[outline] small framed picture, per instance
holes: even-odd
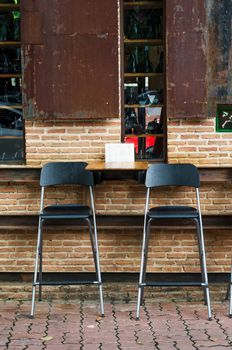
[[[217,108],[216,123],[216,131],[219,132],[232,132],[232,104],[218,104]]]

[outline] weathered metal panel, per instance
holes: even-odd
[[[206,29],[206,13],[205,2],[202,0],[168,0],[166,3],[166,26],[167,48],[167,66],[166,70],[167,78],[167,116],[176,118],[185,117],[206,117],[206,104],[207,100],[206,87],[206,45],[205,41]]]
[[[24,33],[24,83],[23,87],[25,99],[24,104],[26,117],[81,118],[96,118],[119,117],[119,107],[118,50],[118,15],[117,0],[74,0],[40,0],[39,2],[24,0],[22,7],[23,17],[25,12],[29,24],[35,13],[39,13],[40,23],[36,23],[37,29],[36,37],[28,33]],[[30,31],[31,27],[26,29]]]
[[[208,32],[208,112],[210,116],[216,116],[216,107],[217,103],[232,103],[232,0],[206,0],[207,4]]]
[[[20,4],[22,16],[21,25],[21,39],[24,44],[42,44],[42,37],[43,39],[41,27],[42,19],[42,13],[40,13],[36,5],[36,0],[22,0]]]

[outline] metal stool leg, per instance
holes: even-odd
[[[94,197],[92,188],[90,185],[90,198],[91,202],[93,223],[94,235],[93,234],[94,240],[93,240],[95,247],[94,252],[96,268],[98,279],[99,288],[100,302],[100,310],[101,316],[104,316],[104,310],[103,293],[102,284],[100,267],[99,254],[98,243],[97,232],[96,217],[95,212]]]
[[[143,238],[141,254],[140,274],[139,278],[138,291],[137,305],[136,312],[136,318],[138,321],[140,314],[140,307],[142,299],[144,286],[142,286],[143,280],[145,276],[145,271],[147,255],[146,253],[147,243],[148,242],[147,237],[147,215],[149,204],[149,200],[150,190],[148,187],[146,197],[145,211],[144,218],[143,234]]]
[[[100,310],[101,316],[104,316],[104,306],[103,297],[102,282],[101,277],[99,255],[98,248],[97,231],[96,227],[93,221],[93,230],[92,227],[90,220],[86,220],[88,221],[90,236],[91,243],[93,255],[94,262],[97,279],[97,280],[99,284],[100,305]]]
[[[146,231],[147,233],[145,239],[145,243],[144,260],[143,271],[142,278],[141,295],[140,306],[142,305],[144,297],[144,289],[146,281],[146,272],[148,256],[148,249],[150,234],[150,228],[152,219],[151,221],[151,219],[147,222]]]
[[[94,233],[95,243],[96,257],[97,273],[99,285],[100,304],[100,310],[101,316],[104,316],[104,310],[103,293],[102,284],[101,275],[100,266],[99,253],[98,244],[97,231],[95,217],[94,215]]]
[[[196,224],[197,236],[198,246],[200,262],[201,272],[201,278],[203,283],[205,282],[204,269],[203,258],[203,254],[201,242],[200,233],[200,228],[198,219],[194,219],[194,220]],[[205,305],[207,305],[206,291],[204,286],[203,288],[204,296]]]
[[[43,266],[42,268],[43,260],[43,225],[44,221],[45,220],[41,219],[40,236],[39,254],[39,293],[38,300],[41,301],[42,301],[42,278]]]
[[[140,316],[140,307],[142,303],[142,301],[144,290],[145,277],[146,273],[147,257],[148,245],[149,237],[149,233],[150,223],[148,226],[148,222],[145,222],[144,226],[143,239],[141,257],[141,261],[140,272],[138,290],[137,308],[136,313],[136,319],[138,320]]]
[[[97,234],[97,230],[93,221],[93,230],[92,227],[91,222],[88,220],[87,219],[89,226],[90,237],[92,249],[95,268],[97,279],[97,280],[99,284],[100,305],[101,312],[101,316],[104,316],[104,308],[103,295],[102,284],[100,266],[100,262],[98,248]]]
[[[204,242],[203,226],[202,225],[201,215],[199,215],[199,221],[197,221],[197,228],[199,239],[200,259],[201,263],[202,275],[203,280],[202,280],[205,293],[204,291],[208,312],[208,319],[211,320],[212,320],[211,308],[210,301],[209,287],[208,283],[208,279],[206,263],[205,247]]]
[[[230,278],[229,293],[230,297],[229,298],[229,317],[232,318],[232,263],[231,266],[231,271]]]
[[[41,218],[39,218],[38,229],[37,245],[36,252],[35,264],[34,273],[33,283],[32,290],[32,294],[31,311],[30,316],[33,317],[34,317],[35,301],[36,286],[37,280],[38,269],[39,261],[39,256],[40,252],[42,232],[42,222]]]
[[[88,218],[87,220],[89,228],[90,239],[91,243],[92,250],[94,262],[96,275],[96,276],[98,280],[97,267],[98,269],[97,263],[96,252],[96,248],[94,236],[93,231],[92,224]]]

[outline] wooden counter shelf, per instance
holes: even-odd
[[[133,163],[106,163],[103,161],[89,161],[87,168],[95,173],[102,173],[110,175],[119,179],[135,178],[138,173],[146,170],[149,165],[148,161],[137,161]],[[39,179],[40,175],[41,167],[32,167],[24,165],[6,165],[0,164],[0,183],[7,183],[11,182],[16,183],[39,183]],[[203,167],[199,166],[198,169],[199,169],[202,185],[206,184],[229,183],[232,185],[232,167],[207,167]]]
[[[111,171],[118,170],[122,171],[126,170],[135,171],[140,171],[147,170],[149,164],[147,161],[125,162],[108,162],[108,163],[104,161],[96,161],[94,162],[89,162],[87,169],[93,171]]]

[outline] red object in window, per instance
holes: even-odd
[[[134,137],[125,137],[124,139],[125,143],[133,143],[134,145],[134,149],[135,147],[136,154],[138,154],[138,137],[136,136]]]
[[[155,136],[150,136],[146,137],[146,148],[153,146],[154,146],[154,145],[156,138]]]
[[[124,140],[125,143],[133,143],[134,145],[134,147],[136,152],[137,155],[139,150],[138,147],[138,137],[136,136],[134,137],[125,137]],[[146,149],[148,149],[150,147],[154,147],[155,142],[156,138],[155,136],[147,136],[146,139]]]

